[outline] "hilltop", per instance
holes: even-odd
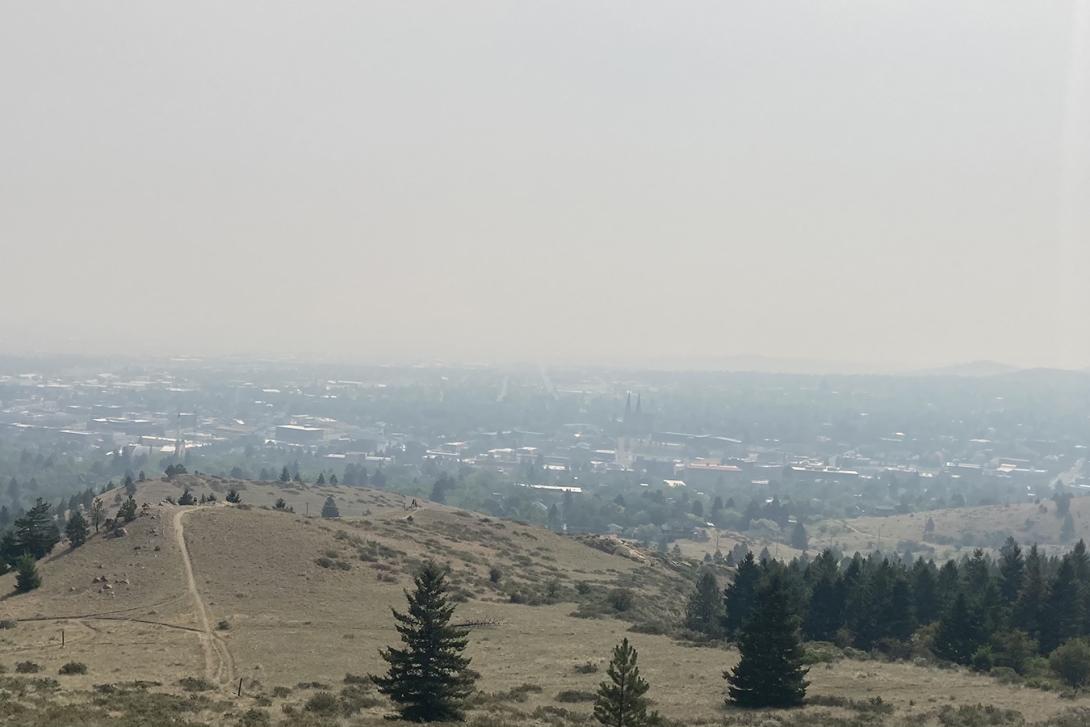
[[[346,676],[380,671],[379,648],[396,641],[389,607],[401,608],[414,568],[426,558],[450,564],[459,607],[455,618],[472,626],[470,656],[482,679],[470,718],[484,724],[582,724],[611,647],[626,635],[634,641],[659,711],[682,724],[747,723],[751,715],[722,709],[723,672],[738,659],[733,649],[700,647],[666,635],[681,618],[693,568],[628,546],[613,549],[605,539],[575,540],[542,529],[420,501],[415,508],[401,496],[363,488],[292,486],[186,475],[139,485],[136,500],[147,507],[121,538],[98,536],[71,552],[62,545],[39,564],[45,585],[30,594],[3,596],[0,617],[15,627],[0,631],[0,664],[10,672],[18,662],[31,661],[57,683],[11,674],[0,676],[0,687],[13,694],[0,714],[15,724],[65,724],[70,712],[45,713],[32,696],[41,692],[56,709],[87,709],[82,724],[99,725],[96,709],[123,710],[150,702],[168,711],[181,709],[192,724],[265,724],[241,721],[248,709],[288,724],[305,724],[303,704],[319,690],[343,690],[361,710],[345,724],[382,724],[388,705],[364,687],[344,684]],[[862,719],[874,697],[881,696],[883,718],[937,724],[940,707],[989,703],[1041,721],[1079,705],[1040,690],[1012,687],[970,672],[856,658],[841,658],[814,666],[811,676],[814,705],[792,715],[809,715],[817,725],[834,718]],[[217,494],[215,504],[185,507],[169,504],[188,487],[197,495]],[[343,517],[326,520],[315,516],[326,497],[333,496]],[[86,675],[55,676],[62,665],[72,661],[87,664]],[[222,496],[232,487],[241,492],[242,505],[225,505]],[[0,593],[12,593],[12,575],[0,576]],[[620,611],[613,596],[626,591],[631,605]],[[282,497],[295,513],[270,509]]]

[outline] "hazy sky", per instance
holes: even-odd
[[[607,361],[698,360],[746,354],[916,366],[987,358],[1025,365],[1090,366],[1090,2],[1010,0],[615,2],[268,2],[31,2],[0,0],[0,352],[288,353],[325,358],[415,358]]]

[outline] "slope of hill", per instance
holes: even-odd
[[[830,520],[818,523],[810,527],[810,549],[837,547],[848,553],[856,551],[867,552],[877,549],[903,551],[909,543],[915,553],[925,556],[941,558],[955,557],[976,547],[996,550],[1008,535],[1025,545],[1036,543],[1049,552],[1059,552],[1071,546],[1070,542],[1065,544],[1061,535],[1064,519],[1051,500],[1038,504],[1031,503],[944,509],[903,515]],[[1090,496],[1071,499],[1070,508],[1075,533],[1071,543],[1081,538],[1090,541]],[[928,519],[933,523],[933,530],[927,531]]]
[[[162,709],[189,724],[382,724],[389,705],[362,687],[350,693],[362,712],[314,722],[302,706],[319,689],[341,690],[346,675],[381,671],[379,648],[397,641],[388,609],[402,607],[413,569],[426,558],[449,563],[460,606],[455,618],[472,624],[470,654],[481,678],[471,718],[482,724],[584,724],[590,709],[586,698],[603,676],[579,665],[603,666],[613,645],[627,634],[639,649],[642,670],[652,684],[657,710],[683,724],[748,724],[753,715],[723,709],[723,672],[737,660],[735,651],[723,648],[697,648],[653,632],[680,618],[691,582],[658,558],[612,554],[544,530],[427,503],[409,509],[401,496],[355,488],[315,488],[184,477],[142,484],[136,498],[149,506],[121,538],[97,536],[77,550],[60,549],[40,564],[45,584],[31,594],[3,596],[0,618],[18,622],[0,633],[0,664],[10,672],[17,662],[33,662],[58,683],[28,675],[0,675],[0,719],[24,725],[160,724],[149,717],[126,722],[138,710]],[[791,713],[815,724],[864,718],[868,699],[879,696],[895,710],[887,719],[938,724],[941,705],[993,704],[1041,721],[1079,704],[1039,690],[1015,688],[960,670],[936,670],[910,664],[845,659],[813,668],[811,693],[826,703]],[[215,505],[180,507],[164,502],[186,488],[220,497]],[[621,587],[633,592],[633,608],[620,614],[608,606],[608,593]],[[312,516],[331,494],[344,517],[333,521]],[[73,661],[87,664],[86,675],[56,676],[62,664]],[[243,505],[225,506],[221,496],[229,486],[241,490]],[[297,510],[293,513],[264,509],[280,496]],[[12,575],[0,576],[0,593],[12,593]]]

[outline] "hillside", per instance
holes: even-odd
[[[943,558],[956,557],[977,547],[996,549],[1009,534],[1022,544],[1036,543],[1049,552],[1058,552],[1069,546],[1061,542],[1062,516],[1058,515],[1056,503],[1044,500],[1040,505],[1031,503],[944,509],[904,515],[828,520],[810,526],[810,548],[837,547],[848,553],[872,551],[877,548],[904,550],[904,543],[914,543],[914,551],[922,556]],[[1075,530],[1073,541],[1082,538],[1090,542],[1090,497],[1078,497],[1071,500],[1070,509]],[[924,532],[929,518],[935,527],[931,533]]]
[[[722,709],[723,671],[737,660],[732,649],[695,647],[653,632],[679,619],[690,582],[667,562],[651,557],[618,555],[539,529],[423,502],[409,510],[401,497],[367,489],[294,487],[187,477],[141,484],[136,499],[149,508],[118,538],[97,537],[73,552],[61,546],[41,564],[44,586],[29,594],[2,597],[0,618],[19,622],[0,632],[0,688],[14,695],[0,700],[0,717],[6,724],[161,724],[154,721],[110,722],[149,702],[198,724],[267,724],[238,721],[253,708],[284,724],[318,724],[298,717],[303,704],[318,689],[342,690],[345,675],[380,671],[379,648],[397,640],[388,608],[400,607],[414,567],[427,558],[449,563],[461,602],[455,618],[472,624],[470,654],[481,677],[472,719],[487,724],[582,724],[590,708],[583,695],[557,700],[561,691],[592,692],[603,674],[576,671],[588,661],[603,667],[612,646],[627,634],[634,642],[660,712],[684,724],[749,724],[751,715]],[[811,694],[827,703],[800,711],[820,724],[835,718],[864,718],[866,700],[879,695],[896,710],[887,719],[938,725],[940,706],[985,703],[1017,711],[1030,720],[1044,720],[1090,700],[1061,700],[1053,693],[1009,686],[960,670],[937,670],[913,664],[845,659],[813,668]],[[383,724],[388,705],[367,693],[356,716],[321,723]],[[163,501],[185,487],[198,494],[217,492],[218,504],[182,508]],[[617,614],[605,603],[608,592],[625,587],[635,594],[632,610]],[[60,685],[10,674],[22,661],[32,661]],[[314,517],[326,495],[334,495],[343,517],[334,521]],[[56,676],[62,663],[85,662],[87,675]],[[243,505],[226,506],[221,496],[229,486],[241,490]],[[297,512],[265,509],[282,496]],[[0,592],[11,594],[14,576],[0,576]],[[51,713],[34,699],[37,692],[59,707]],[[488,576],[492,565],[503,571],[497,585]],[[848,700],[865,706],[847,710]]]

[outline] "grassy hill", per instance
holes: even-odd
[[[918,513],[885,517],[865,517],[824,521],[809,528],[811,550],[837,546],[846,552],[900,549],[898,543],[912,542],[931,549],[935,558],[957,557],[977,547],[996,549],[1008,535],[1025,545],[1036,543],[1049,552],[1059,552],[1071,546],[1061,542],[1062,517],[1057,514],[1057,505],[1051,501],[1044,501],[1039,505],[1031,503],[944,509]],[[1075,528],[1075,540],[1082,538],[1090,541],[1090,496],[1071,499],[1070,510]],[[933,522],[934,528],[930,533],[925,532],[928,519]]]
[[[964,671],[850,658],[815,666],[810,675],[815,704],[789,713],[749,713],[723,709],[723,674],[738,658],[731,648],[694,646],[660,633],[679,621],[690,586],[689,568],[628,548],[612,554],[604,541],[586,543],[536,528],[423,502],[414,509],[400,496],[360,488],[281,486],[187,476],[140,484],[136,500],[149,506],[121,538],[95,537],[76,551],[60,546],[40,566],[45,584],[35,592],[0,599],[0,618],[10,622],[0,635],[0,723],[25,725],[294,724],[382,724],[390,706],[365,685],[345,684],[345,676],[380,671],[379,648],[396,641],[389,608],[402,608],[413,569],[427,558],[450,564],[459,605],[456,620],[472,623],[470,654],[482,680],[469,720],[479,725],[574,725],[588,722],[589,701],[613,645],[626,635],[634,641],[658,711],[679,724],[929,724],[956,725],[958,707],[975,714],[978,702],[1017,712],[1031,722],[1051,719],[1090,700],[1062,700],[1051,692],[1008,686]],[[320,690],[336,693],[352,715],[324,716],[305,707]],[[198,495],[216,492],[215,505],[181,507],[165,502],[189,487]],[[609,596],[621,588],[632,592],[632,608],[617,613]],[[314,516],[332,494],[343,517],[332,521]],[[225,506],[222,497],[230,486],[241,490],[243,505]],[[87,674],[57,675],[68,661],[86,664]],[[0,593],[12,594],[13,575],[0,576]],[[295,513],[270,509],[283,496]],[[17,673],[22,662],[38,665],[40,673]]]

